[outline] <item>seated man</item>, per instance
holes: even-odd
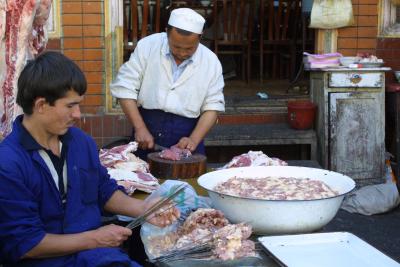
[[[46,52],[27,64],[19,77],[18,84],[17,103],[22,107],[24,114],[16,118],[12,132],[0,144],[0,262],[7,266],[139,266],[117,247],[132,234],[130,229],[115,225],[101,226],[101,215],[102,211],[136,217],[151,206],[152,202],[139,200],[127,196],[109,176],[106,170],[100,163],[96,145],[92,138],[73,125],[81,116],[79,105],[86,90],[86,80],[77,65],[60,53]],[[179,211],[174,207],[165,212],[159,212],[148,221],[160,227],[168,225],[179,217]]]

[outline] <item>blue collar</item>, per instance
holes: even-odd
[[[15,122],[15,126],[19,127],[19,140],[21,145],[27,150],[35,150],[46,149],[40,145],[33,137],[23,125],[22,123],[23,115],[19,115],[16,119]],[[65,135],[59,136],[59,140],[61,141],[63,145],[67,146],[71,139],[71,136],[68,130]]]

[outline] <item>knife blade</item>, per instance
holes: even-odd
[[[160,151],[168,149],[169,148],[156,144],[154,144],[153,150],[158,151]]]

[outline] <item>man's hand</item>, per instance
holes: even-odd
[[[138,144],[139,148],[146,150],[147,149],[152,149],[154,146],[154,139],[153,137],[147,128],[141,116],[137,105],[137,101],[133,99],[119,99],[122,108],[134,128],[135,134],[135,140]]]
[[[96,243],[95,247],[117,247],[121,245],[132,233],[130,229],[112,224],[111,224],[99,228],[93,231],[93,237]]]
[[[195,128],[192,132],[189,137],[184,137],[180,139],[176,146],[182,149],[187,149],[191,151],[191,152],[195,151],[200,142],[202,141],[207,133],[217,121],[217,112],[212,110],[208,110],[208,111],[203,112],[198,121]]]
[[[191,138],[187,137],[182,137],[176,145],[179,148],[183,149],[187,149],[191,151],[192,152],[196,150],[198,144],[194,142]]]
[[[148,222],[159,227],[164,227],[170,225],[180,217],[180,210],[175,207],[173,202],[171,202],[166,204],[161,208],[150,215],[147,219]],[[145,205],[144,207],[145,211],[152,207],[156,202],[160,201],[160,197],[155,197],[157,198],[148,199],[145,201]]]
[[[138,142],[139,149],[140,148],[144,150],[148,149],[152,149],[154,146],[154,139],[153,137],[146,127],[141,127],[143,128],[135,129],[135,141]]]

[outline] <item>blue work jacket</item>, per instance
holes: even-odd
[[[68,142],[67,150],[67,199],[66,204],[62,203],[61,196],[49,169],[37,150],[27,148],[22,137],[23,128],[21,115],[15,120],[12,133],[0,143],[0,263],[6,266],[137,266],[119,248],[102,248],[87,250],[69,255],[44,259],[29,259],[21,260],[21,257],[38,244],[44,237],[46,233],[59,234],[73,234],[95,229],[101,226],[101,210],[115,191],[119,189],[115,181],[109,177],[106,170],[100,163],[96,145],[92,139],[79,129],[74,127],[70,128],[63,138]]]

